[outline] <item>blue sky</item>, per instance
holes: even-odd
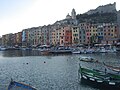
[[[5,17],[9,17],[10,14],[10,16],[18,14],[21,12],[22,14],[22,11],[28,7],[30,7],[32,5],[33,1],[34,0],[0,0],[0,17],[5,18]]]
[[[71,15],[71,11],[73,8],[75,9],[77,14],[83,13],[86,12],[91,9],[95,9],[97,7],[101,5],[103,5],[116,2],[116,9],[119,10],[120,10],[120,1],[118,0],[0,0],[0,31],[0,36],[5,34],[12,33],[16,33],[20,31],[22,31],[22,29],[26,29],[27,28],[41,26],[51,24],[58,20],[64,19],[69,12]]]

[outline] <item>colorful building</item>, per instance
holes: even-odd
[[[15,34],[16,38],[16,42],[15,45],[20,46],[22,46],[22,32],[19,32]]]
[[[9,45],[9,47],[13,46],[13,42],[14,44],[13,39],[14,38],[12,33],[11,33],[9,34],[2,35],[2,45],[6,47],[8,47]]]
[[[72,30],[71,26],[66,26],[68,27],[64,27],[65,35],[65,39],[64,37],[65,41],[64,39],[64,45],[67,46],[71,46],[72,44]]]
[[[80,35],[79,37],[79,32],[80,30],[78,26],[74,26],[73,28],[72,26],[72,45],[79,45],[80,44],[79,39]]]
[[[103,27],[104,33],[104,37],[102,41],[102,43],[107,44],[116,44],[118,42],[119,38],[119,26],[117,24],[113,23],[106,23],[108,24],[104,24]]]
[[[23,31],[22,29],[22,47],[27,47],[29,45],[28,42],[28,29],[24,29]]]

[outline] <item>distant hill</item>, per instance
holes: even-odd
[[[113,13],[114,12],[115,14],[116,10],[116,2],[112,3],[114,4],[109,4],[100,6],[95,9],[92,9],[85,13],[86,14],[91,15],[89,14],[100,13]]]
[[[103,13],[97,13],[99,12],[92,14],[87,15],[89,14],[78,14],[76,17],[78,21],[78,23],[84,22],[95,23],[113,23],[117,22],[117,14],[115,12]]]
[[[114,2],[113,4],[109,4],[100,6],[95,9],[90,10],[87,12],[83,14],[78,14],[76,17],[79,23],[82,22],[98,23],[112,23],[117,22],[117,16],[116,3]]]

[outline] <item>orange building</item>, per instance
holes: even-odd
[[[67,46],[71,46],[72,44],[72,31],[70,26],[64,28],[65,32],[65,39],[64,37],[65,41],[64,39],[64,45]]]

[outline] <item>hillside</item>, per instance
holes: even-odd
[[[84,22],[97,23],[113,23],[117,21],[117,14],[113,12],[105,13],[97,13],[99,12],[93,14],[87,15],[89,14],[78,14],[76,17],[79,23]]]

